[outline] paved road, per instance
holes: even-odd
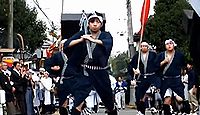
[[[125,108],[127,109],[123,110],[120,110],[118,115],[136,115],[137,113],[138,112],[134,109]],[[97,113],[92,115],[106,115],[104,111],[106,111],[104,109],[99,109],[101,110]],[[150,111],[148,110],[147,109],[145,115],[152,115]],[[199,115],[196,113],[191,114],[193,113],[191,113],[190,115]],[[158,112],[157,114],[153,114],[155,115],[159,115]]]
[[[120,110],[118,115],[136,115],[137,111],[135,109],[131,109],[127,108],[124,110]],[[106,115],[105,110],[104,108],[101,108],[98,113],[91,114],[94,115]],[[150,115],[152,114],[148,111],[147,110],[145,115]],[[60,115],[56,112],[56,113],[52,115]]]
[[[131,109],[127,108],[125,110],[121,110],[119,111],[119,115],[136,115],[137,111],[135,109]],[[98,113],[92,115],[105,115],[105,110],[104,109],[100,109]],[[145,115],[150,115],[152,114],[148,111],[147,110]]]
[[[135,109],[131,109],[127,108],[124,110],[120,110],[118,114],[119,115],[136,115],[137,111]],[[105,113],[105,109],[103,108],[101,108],[98,113],[92,114],[93,115],[107,115]],[[146,111],[145,115],[152,115],[150,112],[151,111]],[[196,113],[192,114],[190,115],[199,115]],[[60,115],[58,113],[54,113],[56,114],[52,114],[55,115]],[[158,115],[159,114],[155,114],[153,115]]]

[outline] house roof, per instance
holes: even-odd
[[[200,6],[199,8],[200,4],[200,0],[189,0],[188,2],[190,3],[192,7],[198,15],[200,18]]]
[[[15,51],[15,49],[9,48],[0,48],[0,53],[11,53]]]
[[[64,21],[65,20],[71,21],[76,20],[80,20],[82,15],[81,13],[65,13],[67,14],[62,14],[61,19],[62,20]],[[105,13],[103,13],[103,20],[107,20],[105,18]]]

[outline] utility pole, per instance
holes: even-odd
[[[129,56],[130,60],[133,56],[134,54],[135,56],[136,51],[134,46],[133,33],[132,19],[131,6],[131,1],[129,0],[127,0],[127,14],[128,18],[127,22],[128,32],[128,40],[129,54]]]
[[[131,1],[129,0],[125,1],[128,3],[126,3],[127,7],[127,14],[128,18],[127,22],[128,32],[128,40],[129,54],[129,59],[133,59],[131,58],[135,55],[136,51],[134,46],[133,33],[132,19],[131,6]],[[130,100],[129,104],[131,105],[135,105],[135,101],[136,101],[135,97],[134,93],[135,95],[135,87],[131,85],[130,88]]]
[[[9,8],[8,21],[8,48],[13,48],[13,0],[9,0]]]
[[[62,16],[64,8],[64,0],[62,0],[62,9],[61,16]]]

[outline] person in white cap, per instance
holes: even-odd
[[[177,101],[178,101],[183,104],[183,108],[180,110],[184,110],[182,112],[190,113],[190,109],[188,106],[188,102],[186,101],[184,101],[184,86],[181,80],[181,70],[185,65],[184,57],[183,53],[179,52],[180,51],[175,50],[175,46],[177,46],[177,44],[171,39],[169,39],[165,41],[165,45],[166,51],[164,51],[158,54],[158,61],[160,65],[160,72],[162,77],[161,90],[161,95],[164,101],[163,104],[164,115],[172,115],[170,107],[171,105],[172,97],[175,97]]]
[[[52,104],[51,95],[51,90],[53,85],[52,80],[53,79],[49,77],[49,74],[46,70],[44,73],[44,77],[40,79],[42,86],[43,84],[44,90],[44,104],[42,108],[42,114],[44,114],[48,112],[52,114],[52,112],[53,112],[55,111],[51,109],[53,109],[51,105]]]
[[[45,69],[43,68],[39,68],[40,73],[41,72],[45,72]]]

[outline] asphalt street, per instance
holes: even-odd
[[[136,115],[137,113],[138,112],[134,109],[127,108],[124,110],[120,110],[118,111],[118,115]],[[99,113],[95,113],[91,115],[106,115],[105,110],[104,108],[99,108],[101,109],[97,112]],[[146,111],[145,115],[153,115],[149,112],[151,111]],[[57,112],[52,115],[59,115],[59,113]]]
[[[125,108],[127,109],[123,110],[119,110],[119,114],[117,115],[136,115],[137,113],[138,112],[134,109]],[[101,108],[98,113],[92,114],[95,115],[107,115],[105,113],[105,109],[103,108]],[[145,115],[153,115],[149,112],[151,111],[146,111]]]

